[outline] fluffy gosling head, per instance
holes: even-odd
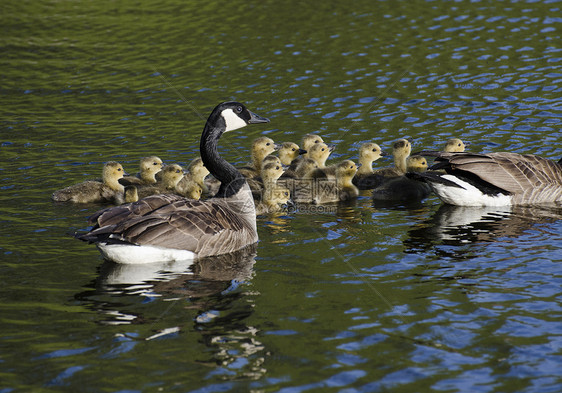
[[[410,172],[425,172],[428,168],[427,160],[422,156],[411,156],[407,158],[407,171]]]
[[[121,164],[117,162],[113,161],[109,161],[104,164],[102,172],[102,179],[103,183],[107,185],[114,190],[118,190],[122,191],[124,189],[122,185],[117,181],[121,178],[126,174]]]
[[[286,142],[282,143],[278,153],[282,164],[285,165],[290,165],[292,161],[302,154],[306,153],[306,150],[300,149],[298,145],[292,142]]]
[[[303,143],[302,145],[304,150],[309,151],[315,144],[324,142],[321,136],[314,134],[306,134],[303,138]]]
[[[466,146],[464,142],[461,140],[457,138],[453,138],[448,140],[443,150],[445,152],[462,152],[464,151]]]

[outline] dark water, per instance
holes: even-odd
[[[330,391],[353,392],[562,392],[562,210],[554,208],[462,209],[443,206],[434,196],[416,206],[375,206],[367,195],[333,211],[313,211],[259,218],[260,241],[257,247],[235,256],[203,260],[193,266],[171,265],[124,267],[104,262],[94,248],[71,238],[69,234],[86,227],[86,219],[99,205],[70,206],[51,203],[50,194],[60,187],[99,176],[103,161],[118,160],[133,173],[141,156],[156,154],[168,162],[188,163],[197,153],[198,139],[208,112],[220,101],[236,99],[272,121],[225,135],[220,150],[231,162],[244,163],[253,138],[264,133],[277,141],[299,141],[306,132],[318,132],[337,146],[334,158],[357,158],[356,148],[364,141],[375,141],[388,149],[395,138],[414,137],[414,149],[438,148],[453,135],[471,143],[472,151],[513,151],[560,159],[562,136],[562,4],[558,1],[493,1],[219,2],[199,1],[133,2],[3,1],[1,20],[0,154],[0,272],[3,282],[0,291],[0,392],[158,392],[295,392]]]

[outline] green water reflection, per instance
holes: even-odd
[[[102,261],[97,250],[71,238],[100,206],[53,204],[49,198],[55,189],[99,176],[103,162],[116,159],[134,174],[140,157],[156,154],[168,163],[188,163],[198,152],[198,139],[208,112],[220,101],[236,99],[271,120],[267,127],[225,134],[219,149],[232,163],[245,164],[252,139],[262,133],[278,141],[299,141],[306,132],[318,132],[337,146],[334,157],[356,159],[358,144],[369,139],[387,148],[400,136],[414,137],[414,149],[439,148],[449,136],[462,137],[476,151],[509,150],[560,159],[561,107],[560,7],[557,2],[421,1],[289,2],[129,1],[111,2],[3,1],[0,17],[0,133],[0,273],[4,281],[0,293],[0,392],[103,391],[286,391],[460,391],[544,392],[562,390],[560,374],[560,210],[466,211],[443,208],[434,196],[416,206],[378,206],[364,195],[355,204],[330,213],[303,212],[258,219],[260,241],[254,253],[194,266],[156,266],[130,270]]]

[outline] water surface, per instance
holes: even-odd
[[[357,158],[357,147],[364,141],[375,141],[387,150],[398,137],[413,137],[415,150],[438,148],[450,137],[461,137],[477,152],[512,151],[560,159],[562,103],[561,7],[558,1],[373,1],[305,3],[268,1],[237,3],[173,0],[157,2],[5,2],[1,16],[0,161],[0,272],[4,280],[0,293],[0,392],[120,391],[137,392],[169,391],[192,392],[247,391],[314,392],[442,391],[449,392],[557,392],[562,390],[561,268],[562,254],[562,211],[558,208],[481,209],[445,207],[433,196],[416,205],[374,205],[367,193],[349,206],[258,218],[259,244],[234,256],[206,259],[192,266],[179,264],[126,267],[103,261],[95,248],[73,239],[71,234],[86,227],[86,218],[102,206],[53,204],[49,195],[56,189],[99,176],[103,162],[116,159],[134,173],[140,157],[156,154],[169,163],[186,164],[198,154],[198,139],[208,113],[221,100],[239,100],[272,123],[225,134],[219,150],[231,163],[244,164],[253,138],[265,134],[277,141],[300,141],[304,134],[315,131],[337,147],[333,158]]]

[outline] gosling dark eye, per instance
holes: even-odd
[[[267,144],[266,142],[266,146],[269,146],[270,145],[269,141]]]
[[[158,165],[158,163],[154,162],[153,165]]]
[[[458,146],[460,147],[461,145],[459,142]]]
[[[296,149],[294,148],[292,148],[292,151],[296,151]]]
[[[119,171],[122,171],[122,169],[120,168],[116,169]]]

